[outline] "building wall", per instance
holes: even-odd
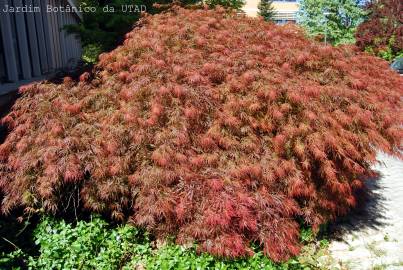
[[[276,11],[276,14],[274,18],[277,23],[295,22],[296,20],[296,12],[298,11],[299,7],[298,2],[296,1],[275,1],[274,0],[273,5]]]
[[[260,1],[261,0],[246,0],[246,3],[244,7],[243,6],[243,10],[248,16],[255,17],[257,16],[258,8],[257,8]]]
[[[80,19],[79,14],[72,12],[47,12],[47,5],[56,7],[61,6],[72,5],[73,1],[63,0],[0,0],[0,94],[21,84],[41,78],[62,69],[71,69],[76,65],[81,56],[81,48],[79,40],[73,35],[68,35],[63,28],[64,25],[77,23]],[[34,12],[4,12],[4,8],[7,4],[10,7],[31,7]]]
[[[277,23],[294,22],[296,19],[296,12],[297,12],[299,8],[298,1],[296,0],[293,1],[291,0],[288,1],[275,1],[274,0],[273,5],[276,11],[275,20]],[[257,8],[260,1],[261,0],[246,0],[246,4],[243,9],[247,15],[252,16],[257,16],[258,8]]]

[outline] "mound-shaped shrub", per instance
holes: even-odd
[[[143,18],[138,27],[128,34],[124,45],[100,57],[100,62],[92,74],[84,73],[77,84],[67,77],[63,84],[36,83],[22,88],[23,97],[18,100],[10,114],[3,119],[12,131],[0,149],[0,187],[3,193],[2,210],[5,214],[15,207],[24,207],[28,213],[41,210],[55,213],[71,206],[105,214],[145,227],[159,237],[174,234],[179,243],[198,242],[200,249],[216,255],[235,257],[251,254],[250,242],[262,243],[266,254],[278,262],[299,252],[299,228],[301,221],[314,227],[346,212],[356,204],[355,192],[363,186],[362,178],[372,173],[370,167],[375,161],[376,148],[396,156],[401,149],[402,129],[402,80],[384,61],[362,53],[353,47],[330,47],[307,39],[299,28],[289,25],[283,27],[220,10],[189,10],[175,8],[167,13]]]

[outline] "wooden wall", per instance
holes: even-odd
[[[79,22],[80,19],[77,13],[49,12],[46,9],[47,5],[56,6],[65,6],[73,1],[61,0],[0,0],[0,29],[1,33],[0,60],[0,77],[2,84],[0,82],[0,89],[6,83],[15,83],[25,80],[29,80],[49,74],[53,74],[56,70],[73,68],[77,63],[81,56],[81,48],[79,40],[73,35],[69,35],[61,28],[67,24],[73,24]],[[41,12],[2,12],[5,5],[16,7],[39,7]]]

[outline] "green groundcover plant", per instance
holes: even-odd
[[[154,270],[182,270],[203,269],[222,270],[226,269],[253,270],[280,270],[319,269],[331,264],[320,263],[318,258],[325,255],[326,242],[324,240],[317,248],[309,247],[304,254],[285,263],[278,264],[273,262],[257,249],[253,257],[243,258],[234,260],[220,259],[204,253],[198,253],[195,246],[183,247],[168,241],[164,243],[157,243],[151,240],[149,235],[145,232],[129,225],[112,226],[99,217],[94,217],[87,221],[80,221],[75,224],[66,223],[65,221],[47,217],[42,220],[34,232],[35,243],[39,249],[39,254],[34,256],[26,254],[20,249],[8,254],[0,254],[0,269],[22,269],[17,267],[17,263],[29,269],[58,270],[68,270],[72,269],[123,270],[141,269]],[[312,244],[312,231],[305,229],[300,240],[308,246]]]

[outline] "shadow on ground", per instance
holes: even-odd
[[[359,230],[372,229],[378,229],[385,225],[385,213],[386,209],[385,204],[386,200],[382,194],[382,188],[379,184],[379,180],[383,177],[378,171],[378,176],[366,180],[365,184],[366,188],[358,194],[358,206],[345,216],[339,218],[334,222],[329,225],[328,229],[329,237],[333,240],[342,241],[343,235],[352,233]]]

